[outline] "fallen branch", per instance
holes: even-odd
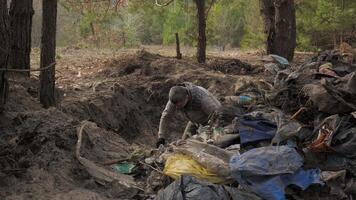
[[[149,167],[150,168],[159,173],[165,175],[163,171],[162,173],[162,171],[157,169],[150,165],[144,162],[140,161],[139,162],[139,163]]]
[[[306,110],[306,108],[304,107],[302,107],[290,117],[290,120],[294,120],[297,116]]]

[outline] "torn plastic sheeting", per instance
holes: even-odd
[[[182,153],[180,154],[188,155],[200,164],[205,168],[221,177],[225,179],[231,180],[232,178],[229,163],[230,160],[233,155],[233,153],[220,148],[214,145],[204,143],[194,140],[188,139],[188,140],[177,142],[177,145],[173,147],[173,151],[177,153]]]
[[[342,116],[336,115],[332,115],[323,120],[320,124],[317,129],[317,136],[307,148],[313,151],[318,152],[329,152],[334,151],[346,157],[352,158],[356,157],[356,134],[355,136],[356,130],[356,122],[355,118],[351,115]]]
[[[275,135],[277,129],[275,124],[267,120],[263,119],[249,120],[251,119],[240,119],[238,123],[239,123],[238,127],[240,136],[240,140],[242,145],[247,143],[264,140],[268,140],[272,139]]]
[[[331,123],[330,125],[332,130],[333,130],[333,137],[330,146],[331,149],[345,157],[352,158],[356,158],[356,120],[351,114],[349,115],[342,116],[338,115],[334,115],[327,118],[326,120],[330,119]]]
[[[223,178],[220,177],[214,173],[205,168],[196,161],[190,157],[186,155],[180,154],[173,154],[167,158],[164,169],[164,174],[171,177],[171,178],[176,179],[183,175],[188,175],[193,176],[201,180],[207,181],[213,183],[223,183],[227,182],[227,180]]]
[[[243,188],[253,192],[264,199],[269,200],[282,200],[286,199],[285,194],[285,188],[290,185],[294,185],[299,187],[300,189],[304,190],[313,184],[319,184],[323,185],[324,184],[321,180],[320,171],[319,169],[313,169],[305,170],[301,168],[292,174],[284,174],[272,176],[246,176],[242,173],[236,174],[236,178]]]
[[[336,133],[333,139],[331,146],[332,149],[337,152],[341,154],[345,155],[345,157],[356,158],[356,127],[352,127],[354,128],[343,130],[345,131],[341,131],[338,133]]]
[[[207,182],[200,181],[193,177],[189,176],[182,176],[167,187],[163,190],[159,192],[155,200],[196,200],[200,199],[213,200],[261,200],[261,198],[252,193],[245,191],[238,190],[238,189],[222,185],[218,185]]]
[[[268,55],[270,56],[278,63],[284,66],[288,66],[290,65],[287,59],[283,57],[273,54]]]
[[[305,170],[301,169],[303,162],[302,158],[295,149],[287,146],[267,146],[269,147],[264,147],[253,149],[242,154],[241,155],[232,157],[230,164],[233,176],[244,188],[254,192],[264,199],[278,200],[285,199],[284,188],[290,185],[296,185],[304,190],[310,185],[316,183],[323,184],[320,180],[320,170]]]
[[[278,144],[289,139],[294,138],[298,138],[300,139],[305,136],[301,134],[302,126],[299,122],[290,119],[292,118],[288,116],[283,113],[279,110],[276,110],[275,115],[275,120],[277,123],[277,130],[275,135],[271,142],[274,144]]]
[[[319,129],[317,138],[310,144],[306,147],[313,151],[318,152],[331,152],[332,150],[330,147],[331,142],[334,131],[329,127],[326,124]]]
[[[317,126],[316,131],[317,137],[306,147],[312,151],[317,152],[331,152],[332,150],[330,147],[333,136],[335,132],[341,121],[339,116],[337,115],[333,115],[326,118]]]
[[[287,146],[270,146],[266,147],[262,147],[253,149],[246,152],[240,155],[233,156],[230,161],[230,167],[233,174],[238,173],[242,173],[245,175],[277,175],[285,173],[293,173],[302,166],[303,162],[302,158],[295,149]]]
[[[332,81],[327,81],[326,79],[322,79],[319,84],[306,84],[303,88],[303,90],[307,95],[312,102],[318,107],[319,111],[326,112],[324,113],[332,114],[349,113],[356,110],[356,104],[353,102],[356,102],[356,73],[354,72],[343,77]]]
[[[346,177],[346,170],[343,170],[339,171],[324,171],[321,173],[321,177],[322,179],[330,189],[330,194],[335,195],[336,195],[338,199],[343,199],[347,198],[347,195],[345,193],[343,187],[344,189],[346,185],[345,181]]]

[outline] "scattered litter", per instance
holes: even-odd
[[[205,168],[196,161],[188,156],[181,154],[175,154],[173,155],[172,155],[167,158],[164,170],[164,174],[171,177],[171,178],[176,179],[183,175],[188,175],[193,176],[201,180],[207,181],[213,183],[223,183],[227,181]]]
[[[182,176],[175,181],[158,194],[155,200],[194,200],[198,199],[221,200],[262,200],[261,198],[252,193],[245,191],[239,190],[235,188],[222,185],[218,185],[207,182],[204,182],[190,176]]]
[[[263,140],[269,140],[273,138],[276,132],[276,125],[268,120],[262,118],[258,119],[255,119],[245,118],[240,120],[239,119],[239,123],[238,128],[240,136],[241,144],[244,145],[244,144]]]
[[[233,175],[243,188],[253,192],[257,194],[261,197],[268,200],[276,200],[285,199],[284,189],[289,185],[294,185],[304,190],[312,184],[324,184],[320,179],[320,170],[314,169],[305,170],[301,168],[303,163],[303,159],[297,152],[295,149],[287,146],[271,146],[267,147],[256,148],[239,155],[232,157],[230,164]]]
[[[123,163],[116,164],[115,163],[114,168],[118,173],[125,174],[132,174],[134,171],[136,167],[137,166],[132,163],[127,162],[123,162]]]

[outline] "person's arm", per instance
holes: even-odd
[[[162,113],[160,120],[158,135],[158,138],[162,138],[163,139],[165,138],[168,131],[168,127],[170,122],[171,122],[176,110],[175,105],[169,101],[168,101],[164,110]]]
[[[202,102],[201,107],[202,111],[208,116],[214,113],[214,111],[215,111],[221,107],[221,103],[210,93],[207,94],[209,95],[205,97]]]

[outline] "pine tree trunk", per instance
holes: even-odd
[[[10,15],[11,37],[11,48],[10,61],[9,67],[17,69],[30,69],[30,62],[31,40],[32,17],[34,13],[32,2],[32,0],[12,0],[10,8]]]
[[[276,33],[274,49],[274,53],[281,56],[286,58],[290,61],[292,61],[294,56],[294,52],[296,45],[296,20],[295,13],[294,0],[275,0],[276,15],[275,16],[275,27]]]
[[[293,59],[296,42],[296,22],[295,13],[294,0],[260,0],[261,11],[264,21],[265,32],[267,37],[266,42],[266,48],[267,54],[276,54],[286,58],[291,61]]]
[[[275,21],[275,15],[274,0],[260,0],[261,12],[264,22],[264,27],[265,33],[267,37],[266,42],[266,48],[267,54],[271,54],[274,50],[275,32],[275,25],[274,27]]]
[[[7,5],[7,0],[0,0],[0,68],[7,68],[8,66],[10,47],[10,40],[9,23],[9,19]],[[5,74],[5,71],[1,71],[0,74],[0,112],[2,112],[3,111],[6,100],[6,95],[8,90],[8,86]]]
[[[199,63],[205,63],[206,59],[206,26],[205,7],[205,0],[195,0],[196,5],[197,9],[198,29],[198,38],[197,55],[197,59]]]
[[[56,31],[57,9],[57,0],[43,0],[43,14],[42,28],[41,51],[41,68],[44,68],[54,63],[55,61],[56,39]],[[40,101],[46,109],[47,108],[55,105],[55,68],[54,66],[44,70],[42,70],[40,74]]]

